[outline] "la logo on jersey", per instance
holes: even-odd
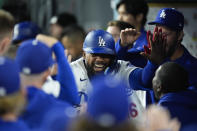
[[[98,41],[99,46],[106,46],[106,44],[104,40],[100,35],[99,37],[99,43]]]
[[[166,14],[164,10],[163,9],[160,15],[161,18],[165,19]]]

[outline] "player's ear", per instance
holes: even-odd
[[[178,34],[178,40],[181,41],[182,41],[182,40],[184,36],[184,32],[182,31],[181,30]]]
[[[85,60],[86,56],[86,53],[84,51],[83,53],[83,57]]]
[[[7,37],[3,39],[0,43],[0,53],[1,55],[5,53],[5,51],[6,53],[9,48],[10,44],[10,39]]]
[[[44,83],[47,79],[47,77],[51,75],[51,69],[49,67],[47,70],[42,73],[42,80]]]

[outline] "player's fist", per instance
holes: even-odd
[[[48,36],[42,34],[38,34],[40,35],[37,35],[36,39],[44,43],[48,46],[51,47],[56,43],[59,41],[56,39],[56,38]]]
[[[141,33],[136,31],[136,29],[128,28],[124,29],[126,30],[121,30],[120,37],[121,41],[120,45],[124,47],[129,46],[131,46],[132,47],[134,42],[137,40]]]

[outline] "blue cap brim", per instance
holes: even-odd
[[[89,53],[102,54],[106,54],[115,55],[115,51],[107,48],[83,48],[84,52]]]
[[[149,25],[153,25],[158,24],[165,25],[163,23],[156,21],[151,21],[153,22],[148,22]]]

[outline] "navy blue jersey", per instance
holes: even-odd
[[[196,104],[197,98],[197,93],[194,91],[182,91],[184,92],[172,93],[168,93],[163,96],[159,101],[158,104],[162,106],[167,108],[168,109],[170,113],[172,118],[179,118],[177,119],[181,122],[181,126],[184,127],[184,126],[192,124],[197,122],[197,102]]]
[[[49,111],[54,108],[58,108],[56,107],[62,108],[60,107],[64,108],[71,107],[68,103],[61,101],[59,101],[51,95],[46,94],[46,93],[39,89],[35,87],[27,87],[27,97],[28,103],[26,108],[24,112],[21,117],[23,121],[25,121],[28,126],[32,129],[34,128],[38,128],[40,127],[43,120],[43,119],[47,113]]]
[[[197,58],[193,57],[183,45],[184,51],[183,55],[179,58],[173,61],[171,61],[177,63],[183,67],[184,67],[184,69],[188,72],[189,76],[189,80],[190,86],[195,86],[197,89]]]
[[[22,121],[18,120],[13,122],[9,121],[10,122],[6,121],[3,121],[5,120],[0,119],[0,131],[29,131],[29,130],[26,124]]]

